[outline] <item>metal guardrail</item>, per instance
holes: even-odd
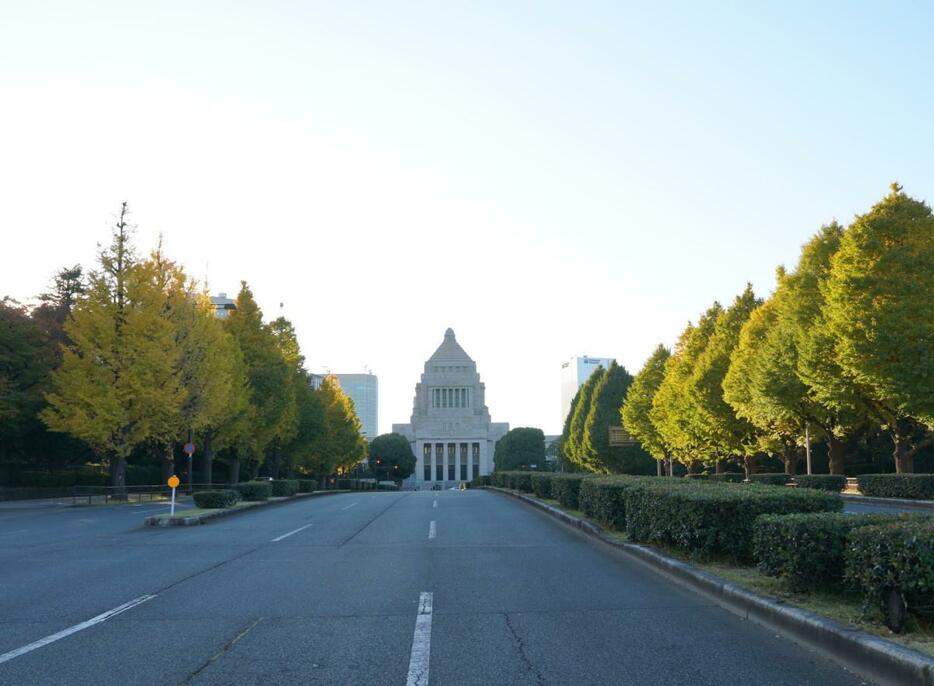
[[[143,502],[144,498],[150,501],[170,498],[171,490],[165,483],[156,485],[129,485],[124,487],[102,486],[72,486],[72,504],[77,506],[79,498],[83,501],[86,497],[88,505],[94,504],[95,500],[108,505],[111,500],[122,502]],[[183,484],[178,490],[189,493],[193,490],[206,490],[227,487],[223,484]]]

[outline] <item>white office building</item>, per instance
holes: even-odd
[[[562,409],[561,418],[563,423],[569,412],[572,401],[580,386],[584,384],[594,371],[601,365],[604,369],[608,369],[614,358],[604,358],[585,356],[572,357],[561,365],[561,397]]]
[[[352,399],[358,417],[361,423],[361,430],[367,440],[372,441],[378,434],[378,377],[370,372],[364,374],[335,374],[343,391]]]
[[[425,364],[421,379],[416,385],[411,421],[407,424],[393,424],[392,430],[408,438],[417,460],[416,472],[410,479],[418,487],[436,484],[451,486],[492,472],[495,443],[510,430],[507,423],[493,423],[485,403],[485,388],[476,369],[476,364],[457,343],[453,330],[449,328],[445,333],[443,342]]]

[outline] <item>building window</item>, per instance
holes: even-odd
[[[480,474],[480,443],[472,443],[472,474],[474,479],[478,478]]]
[[[456,444],[449,442],[448,447],[447,461],[448,473],[448,480],[453,482],[456,478],[455,468],[456,452]]]
[[[435,465],[436,481],[444,481],[444,468],[443,464],[444,444],[435,444]]]
[[[423,471],[424,481],[431,481],[431,444],[427,443],[423,445]]]

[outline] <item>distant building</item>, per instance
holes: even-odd
[[[236,310],[236,301],[228,298],[226,293],[223,292],[216,296],[211,296],[211,301],[214,307],[215,313],[215,317],[219,319],[226,319],[231,311]]]
[[[561,435],[545,435],[544,438],[545,451],[545,455],[546,463],[555,461],[557,459],[557,455],[550,454],[549,450],[561,437]]]
[[[327,375],[318,374],[314,373],[309,373],[308,375],[310,387],[315,390],[319,390],[323,382]]]
[[[372,441],[378,434],[378,377],[370,373],[364,374],[335,374],[343,391],[353,400],[355,409],[362,426],[361,430],[367,440]]]
[[[572,401],[580,386],[584,384],[594,371],[601,365],[604,369],[608,369],[614,358],[598,358],[584,355],[572,357],[561,365],[561,395],[562,411],[561,418],[563,423],[569,413]]]
[[[420,381],[416,384],[412,416],[409,424],[393,424],[392,429],[408,439],[417,460],[416,472],[409,480],[417,486],[442,485],[463,482],[493,472],[494,444],[510,430],[508,423],[493,423],[485,403],[485,388],[476,369],[476,364],[456,341],[453,330],[449,328],[445,333],[443,342],[426,362]]]

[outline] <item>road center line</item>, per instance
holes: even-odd
[[[305,525],[294,530],[272,539],[271,542],[278,542],[309,527],[313,525],[310,523]]]
[[[406,686],[427,686],[429,675],[430,647],[432,615],[433,592],[422,592],[420,596],[418,613],[415,626]]]
[[[433,519],[430,523],[429,531],[428,536],[429,539],[434,539],[436,536],[436,523]]]
[[[345,510],[346,510],[351,508],[357,504],[356,500],[355,502],[352,503],[340,509]]]
[[[156,595],[144,595],[130,601],[79,624],[73,626],[51,635],[47,636],[32,643],[4,654],[0,656],[0,664],[8,661],[83,630],[102,622],[156,597]]]

